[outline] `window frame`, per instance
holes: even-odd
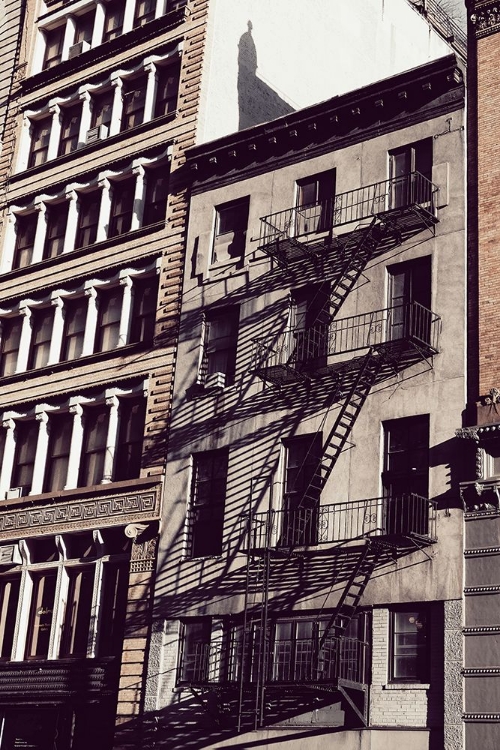
[[[30,146],[28,158],[28,168],[32,168],[40,166],[46,163],[48,159],[48,153],[52,124],[52,115],[46,115],[46,116],[30,120]]]
[[[138,478],[141,470],[146,414],[147,399],[142,396],[120,399],[119,420],[115,456],[115,468],[113,480],[117,481]],[[133,409],[137,409],[135,415]],[[139,428],[134,431],[134,427]]]
[[[66,484],[68,471],[73,427],[73,415],[67,412],[59,413],[56,412],[49,415],[49,435],[45,465],[44,469],[43,492],[53,492],[63,490]],[[61,471],[58,466],[61,461],[66,468]],[[64,481],[58,482],[62,486],[58,486],[57,478],[64,476]],[[56,447],[62,437],[62,450]],[[64,434],[69,427],[69,435]]]
[[[86,407],[84,413],[84,425],[79,467],[78,487],[86,487],[98,484],[102,481],[104,474],[104,469],[105,457],[107,445],[107,434],[109,426],[109,408],[104,403],[92,406]],[[99,442],[93,447],[89,447],[94,429]],[[98,419],[103,416],[102,425],[102,431],[99,435]],[[89,478],[96,480],[91,482]]]
[[[138,277],[133,279],[132,293],[133,297],[131,322],[128,343],[149,343],[153,342],[155,329],[158,300],[159,278],[157,274],[143,278]]]
[[[60,361],[64,362],[79,358],[83,351],[83,347],[87,317],[88,301],[85,296],[65,299],[64,308],[64,323],[60,357]],[[75,326],[75,321],[78,322],[76,314],[79,310],[83,310],[83,327],[80,329],[70,330],[70,327]],[[74,342],[79,350],[77,354],[72,353],[70,357],[70,351]]]
[[[389,611],[389,637],[388,682],[395,684],[428,684],[430,679],[430,650],[431,620],[429,607],[417,604],[392,607]],[[396,620],[398,615],[406,617],[420,616],[424,615],[423,634],[424,638],[423,643],[417,643],[413,652],[408,655],[415,660],[415,670],[416,676],[406,674],[399,676],[395,673],[399,671],[396,667],[397,649],[397,636],[408,632],[403,630],[396,631]]]
[[[2,338],[0,350],[0,376],[4,377],[15,374],[16,370],[19,353],[21,334],[22,334],[23,318],[19,315],[3,318],[2,323]],[[13,346],[6,350],[5,345],[6,340],[5,329],[6,323],[9,327],[8,339],[10,339],[14,330],[17,325],[18,330],[18,334]],[[11,357],[15,354],[15,356],[12,360],[12,371],[6,373],[6,363],[11,361]]]
[[[62,55],[65,32],[65,23],[56,26],[51,29],[43,29],[43,31],[45,46],[42,64],[42,70],[49,70],[62,62]],[[48,55],[52,43],[54,47],[57,45],[57,52],[50,57]],[[51,42],[50,38],[53,34],[55,40]]]
[[[154,118],[174,113],[177,109],[180,83],[180,60],[176,62],[161,66],[157,65],[157,75],[158,77],[156,91],[154,109]],[[169,93],[175,89],[175,93]]]
[[[67,227],[69,208],[69,201],[65,200],[57,203],[48,203],[46,206],[46,227],[43,252],[42,259],[45,260],[57,257],[63,253]]]
[[[100,190],[96,189],[91,191],[79,193],[78,200],[79,204],[78,211],[77,231],[75,237],[75,249],[79,249],[91,246],[97,241],[97,236],[99,221],[100,208],[102,195]],[[92,222],[94,210],[96,219]]]
[[[97,295],[97,318],[94,343],[94,353],[103,353],[115,350],[118,346],[119,342],[120,324],[123,305],[123,288],[120,284],[107,288],[99,289]],[[113,315],[113,302],[117,303]]]
[[[219,557],[223,554],[224,542],[225,507],[227,495],[227,487],[229,470],[229,448],[222,448],[193,454],[189,507],[189,553],[191,558],[195,559],[207,557]],[[223,468],[221,475],[217,477],[217,460]],[[205,490],[200,493],[203,483],[210,487],[207,494]],[[211,476],[206,479],[200,478],[200,473],[207,473]],[[206,462],[208,471],[202,471],[202,462]]]
[[[127,78],[123,79],[122,92],[122,108],[120,132],[124,132],[140,125],[144,122],[147,84],[147,73],[143,73],[130,79]]]
[[[11,487],[18,487],[22,488],[22,496],[27,496],[31,490],[33,481],[33,475],[37,448],[39,429],[38,423],[33,419],[27,420],[20,420],[16,422],[16,441],[11,479]],[[31,475],[29,484],[21,483],[21,479],[27,467],[28,471]],[[23,451],[26,451],[28,460],[20,460]]]
[[[134,175],[121,180],[113,182],[108,230],[108,239],[118,237],[130,231],[131,227],[134,210],[136,179]]]
[[[123,27],[125,10],[124,3],[119,0],[112,0],[106,4],[106,11],[104,21],[102,39],[103,43],[110,41],[122,35],[123,33]],[[111,22],[114,25],[111,27]]]
[[[46,366],[49,360],[51,341],[53,332],[54,314],[54,307],[44,307],[37,309],[33,309],[31,316],[31,334],[27,369],[29,370]],[[42,364],[38,363],[41,356]],[[47,322],[49,327],[47,332]]]
[[[32,260],[37,229],[38,219],[38,212],[32,212],[25,214],[16,214],[16,237],[13,256],[12,266],[12,270],[15,270],[28,267],[32,264]]]
[[[204,315],[204,324],[203,347],[201,369],[201,378],[203,383],[207,385],[211,376],[221,372],[224,376],[224,387],[230,386],[235,383],[239,330],[240,306],[223,307],[207,311]],[[216,336],[217,328],[222,323],[223,328],[226,323],[230,331],[224,335]],[[226,365],[222,368],[216,364],[226,356]]]
[[[245,253],[250,203],[250,196],[246,196],[215,206],[215,223],[211,259],[211,264],[230,263],[239,262],[243,260]],[[230,218],[232,212],[235,212],[236,219]],[[235,244],[235,249],[229,249]],[[226,228],[226,221],[229,225]]]
[[[142,220],[142,226],[149,226],[161,222],[165,222],[167,205],[169,193],[170,172],[168,163],[158,167],[146,169],[146,184],[143,215]]]
[[[82,112],[82,102],[77,102],[67,107],[61,108],[61,123],[60,136],[58,148],[58,156],[67,155],[77,150],[79,145],[79,137]]]

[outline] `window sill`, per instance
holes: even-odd
[[[430,690],[430,683],[403,683],[388,683],[382,686],[382,690],[413,690],[411,691],[420,690]]]
[[[54,81],[58,82],[62,76],[69,75],[103,59],[108,60],[113,54],[121,52],[149,39],[157,37],[159,32],[168,30],[182,23],[187,16],[186,5],[184,7],[168,12],[163,16],[123,34],[112,40],[104,42],[74,58],[66,60],[49,69],[41,71],[25,79],[22,85],[22,93],[29,93]],[[39,16],[42,22],[50,13]]]
[[[228,274],[235,278],[241,275],[248,274],[249,269],[247,265],[239,260],[234,259],[230,261],[225,261],[211,265],[209,268],[206,276],[203,280],[204,284],[214,283],[218,282],[222,278],[227,278]]]

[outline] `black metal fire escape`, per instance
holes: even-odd
[[[263,219],[262,249],[283,267],[307,257],[315,260],[329,253],[338,253],[343,260],[340,272],[331,287],[328,325],[313,325],[309,332],[288,332],[286,342],[256,342],[256,372],[266,382],[280,385],[301,379],[335,375],[336,383],[323,423],[331,409],[341,404],[323,446],[319,463],[298,505],[294,508],[292,528],[281,534],[281,544],[272,543],[276,516],[270,511],[257,526],[251,514],[246,520],[247,558],[243,634],[238,703],[238,730],[265,724],[265,709],[271,654],[269,630],[269,590],[274,560],[292,559],[297,547],[318,543],[314,529],[317,519],[316,501],[325,487],[370,391],[385,367],[394,373],[402,361],[403,368],[436,353],[439,317],[413,303],[401,310],[388,309],[342,321],[336,317],[345,299],[357,282],[370,260],[425,229],[432,229],[437,221],[434,210],[435,187],[420,175],[413,174],[336,197],[326,213],[333,218],[329,227],[321,219],[325,206],[295,208]],[[336,607],[322,633],[318,646],[318,656],[333,638],[338,648],[356,612],[366,586],[384,551],[399,545],[386,522],[385,528],[376,527],[360,536],[363,544],[353,547],[354,560]],[[368,721],[366,694],[360,705],[349,692],[350,685],[339,676],[334,685],[365,725]],[[308,211],[308,226],[316,230],[304,237],[297,237],[297,213]],[[427,514],[431,505],[426,499],[413,500],[420,517]],[[335,354],[352,351],[354,360],[335,364]],[[333,229],[357,222],[352,230],[335,237]],[[426,519],[420,526],[428,543],[432,540],[432,534]],[[391,319],[397,318],[400,323],[397,336],[389,332]],[[368,215],[369,224],[360,224]],[[322,229],[324,236],[317,240]]]

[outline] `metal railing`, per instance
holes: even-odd
[[[417,537],[431,541],[436,540],[436,502],[412,493],[396,496],[374,498],[350,502],[342,502],[309,508],[271,510],[242,517],[242,529],[243,547],[249,550],[255,550],[268,548],[286,548],[292,546],[311,546],[345,542],[366,537]]]
[[[283,238],[305,238],[309,235],[322,232],[327,232],[336,227],[361,221],[391,210],[402,209],[417,205],[424,209],[433,216],[435,212],[435,195],[438,189],[430,180],[418,172],[414,172],[395,178],[386,180],[339,194],[327,200],[308,205],[292,207],[261,218],[260,246],[264,245]]]
[[[271,655],[269,672],[266,679],[267,683],[292,682],[331,682],[337,679],[343,679],[358,683],[365,683],[367,679],[368,667],[369,644],[359,639],[329,635],[319,649],[319,634],[310,637],[289,639],[275,638],[271,645]],[[215,684],[234,684],[240,679],[242,666],[242,641],[240,628],[239,639],[230,641],[224,649],[222,642],[193,644],[192,649],[188,652],[183,653],[178,673],[178,683],[194,685]],[[257,664],[259,656],[256,640],[251,640],[245,658],[248,666],[245,670],[248,682],[253,683],[257,678]]]
[[[358,315],[334,320],[328,324],[317,324],[306,330],[289,329],[277,337],[254,340],[254,361],[258,368],[286,365],[292,367],[309,361],[321,364],[329,357],[407,339],[437,353],[440,328],[440,317],[417,302],[413,302]]]

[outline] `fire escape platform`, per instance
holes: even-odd
[[[380,230],[380,239],[375,256],[388,251],[426,229],[433,230],[438,221],[434,206],[434,197],[438,189],[419,173],[412,173],[403,177],[385,181],[337,195],[329,201],[287,209],[262,218],[259,248],[282,267],[309,257],[315,259],[335,253],[341,258],[354,248],[369,230],[371,220],[376,219]]]
[[[289,330],[274,339],[258,339],[254,341],[254,371],[263,381],[276,386],[334,376],[342,387],[348,387],[349,379],[354,377],[369,351],[383,359],[376,382],[383,380],[394,375],[398,372],[438,353],[438,343],[441,321],[439,316],[417,303],[408,304],[341,319],[335,319],[329,324],[319,324],[305,330]]]

